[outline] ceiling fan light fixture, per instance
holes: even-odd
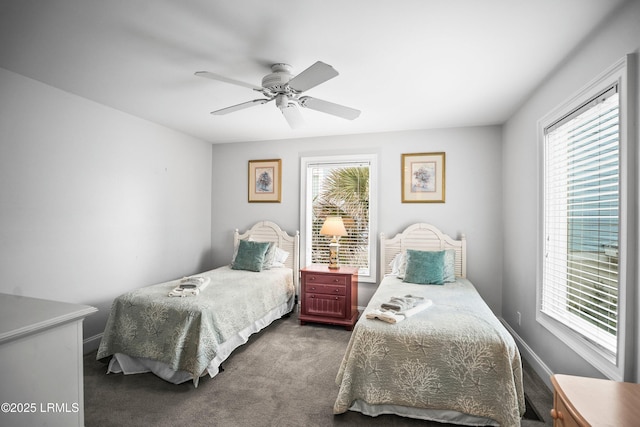
[[[277,107],[281,109],[281,110],[289,106],[289,97],[285,94],[278,94],[276,97],[276,103]]]

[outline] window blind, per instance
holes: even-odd
[[[341,216],[348,234],[340,238],[339,264],[359,267],[360,274],[369,276],[370,259],[369,188],[369,162],[348,162],[308,164],[308,174],[311,184],[312,207],[311,212],[311,259],[312,263],[329,264],[329,244],[331,237],[320,234],[320,230],[327,216]]]
[[[618,324],[618,271],[620,154],[619,149],[619,98],[616,84],[557,122],[545,129],[544,216],[545,250],[543,264],[543,280],[541,310],[614,355],[616,351]]]

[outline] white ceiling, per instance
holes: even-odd
[[[0,67],[128,113],[214,143],[433,128],[502,124],[542,80],[624,0],[179,0],[0,0]],[[295,75],[318,60],[331,64],[341,74],[304,94],[360,109],[363,114],[353,122],[304,108],[305,128],[292,131],[273,102],[223,116],[212,116],[208,112],[260,97],[250,89],[193,76],[195,71],[205,70],[257,85],[275,61],[292,64]]]

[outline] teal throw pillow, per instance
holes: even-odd
[[[440,285],[444,284],[444,277],[445,251],[420,251],[407,249],[407,266],[405,276],[403,280],[405,282],[420,284],[435,284]]]
[[[239,270],[245,270],[257,272],[262,271],[265,256],[270,244],[269,242],[259,242],[244,240],[240,240],[236,257],[232,264],[232,269]]]

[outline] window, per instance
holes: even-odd
[[[373,197],[375,186],[375,169],[376,159],[374,155],[356,155],[306,158],[302,159],[302,178],[301,199],[304,203],[301,221],[305,264],[317,263],[329,264],[329,247],[330,237],[319,234],[326,216],[341,216],[348,234],[339,239],[339,264],[359,267],[359,281],[367,282],[376,280],[375,257],[375,201]]]
[[[619,64],[567,104],[540,121],[542,140],[542,214],[538,320],[603,372],[614,379],[622,379],[625,311],[624,297],[626,288],[624,269],[626,253],[624,235],[626,228],[626,205],[627,173],[622,155],[624,147],[621,94],[624,65]]]
[[[545,130],[545,253],[542,296],[542,311],[562,321],[603,347],[613,355],[616,351],[618,283],[619,175],[619,114],[617,84],[568,118]]]

